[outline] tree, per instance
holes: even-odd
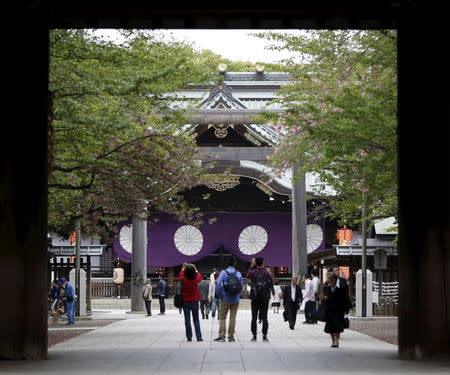
[[[397,215],[397,202],[396,117],[397,98],[396,75],[396,34],[392,31],[313,31],[303,35],[292,35],[272,32],[259,34],[260,37],[267,38],[277,43],[272,49],[283,49],[298,53],[303,61],[299,63],[292,59],[286,61],[287,68],[293,79],[293,83],[282,88],[279,100],[287,111],[279,116],[266,114],[259,119],[268,123],[280,133],[280,141],[270,161],[279,173],[295,164],[299,165],[299,176],[305,172],[316,172],[323,182],[329,185],[336,191],[336,195],[328,197],[332,210],[329,214],[348,224],[359,221],[363,194],[367,206],[367,220]]]
[[[181,220],[196,220],[196,208],[188,207],[178,192],[196,185],[203,175],[203,170],[195,160],[196,146],[182,131],[182,108],[177,108],[176,102],[167,100],[165,94],[186,87],[190,84],[210,81],[211,77],[190,46],[175,41],[163,42],[152,32],[123,32],[124,41],[120,43],[107,42],[87,30],[51,30],[50,37],[49,119],[50,150],[49,167],[51,174],[49,185],[49,228],[66,237],[74,228],[75,219],[80,221],[83,234],[99,234],[102,228],[108,233],[113,224],[139,212],[147,203],[151,210],[161,210],[171,213]]]

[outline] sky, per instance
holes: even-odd
[[[229,59],[237,61],[262,62],[267,63],[275,63],[281,60],[292,56],[290,53],[282,51],[273,51],[266,48],[271,42],[249,35],[253,33],[264,31],[265,30],[202,30],[172,29],[170,30],[157,30],[159,33],[171,35],[177,40],[195,43],[196,49],[208,49]],[[97,33],[113,39],[117,37],[117,31],[110,29],[101,29]],[[279,30],[283,32],[294,34],[304,33],[306,31],[298,30]]]

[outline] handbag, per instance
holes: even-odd
[[[348,316],[347,318],[346,316],[344,319],[344,329],[348,329],[350,325],[349,320]]]
[[[287,312],[285,309],[283,312],[283,318],[285,322],[288,321]]]
[[[313,312],[311,318],[314,321],[320,321],[325,322],[326,320],[327,306],[325,303],[321,303],[318,308],[318,309]]]
[[[177,287],[176,293],[174,297],[174,306],[177,308],[182,308],[184,304],[183,297],[181,293],[182,291],[182,284],[180,283]]]

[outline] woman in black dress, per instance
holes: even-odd
[[[324,290],[324,295],[323,300],[326,305],[326,317],[325,332],[330,334],[332,339],[332,343],[331,347],[338,348],[339,344],[340,334],[345,329],[345,314],[348,313],[348,299],[346,293],[346,288],[340,288],[336,285],[338,279],[337,275],[333,273],[329,273],[327,276],[328,283]]]

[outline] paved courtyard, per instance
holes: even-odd
[[[207,374],[260,373],[277,373],[290,372],[320,374],[352,373],[365,374],[427,374],[431,373],[442,374],[450,372],[450,367],[443,365],[400,361],[396,359],[397,346],[393,345],[354,331],[348,330],[343,334],[339,349],[330,348],[330,338],[323,331],[323,323],[313,326],[300,324],[304,317],[299,314],[297,328],[292,332],[283,321],[282,314],[276,315],[270,312],[269,319],[269,343],[262,342],[260,334],[256,343],[250,342],[251,334],[249,329],[251,315],[249,310],[238,311],[236,343],[213,343],[218,331],[218,322],[214,320],[201,320],[204,342],[185,342],[183,316],[172,310],[165,316],[146,317],[117,311],[111,312],[95,313],[91,326],[95,326],[95,319],[113,319],[120,318],[124,320],[101,327],[49,348],[49,361],[0,361],[0,373],[5,374],[143,374],[186,374],[203,373]]]

